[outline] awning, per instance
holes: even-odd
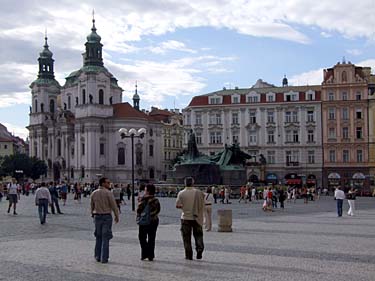
[[[358,172],[354,174],[352,178],[358,180],[364,180],[365,179],[365,175],[362,173]]]
[[[339,179],[342,177],[337,173],[331,173],[328,175],[328,179]]]

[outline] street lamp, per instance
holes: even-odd
[[[132,168],[132,211],[135,211],[135,202],[134,177],[134,138],[138,138],[142,139],[146,133],[146,129],[145,128],[141,128],[137,131],[136,129],[132,128],[128,131],[126,128],[122,128],[117,132],[119,132],[122,139],[126,138],[130,138],[131,140],[131,148]]]

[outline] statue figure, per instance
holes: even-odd
[[[194,159],[198,157],[199,157],[199,153],[196,142],[195,135],[192,129],[190,129],[188,144],[188,150],[187,154],[188,159]]]
[[[259,157],[259,161],[261,165],[265,165],[266,164],[266,160],[263,154],[260,154]]]

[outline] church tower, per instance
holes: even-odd
[[[140,110],[139,104],[140,100],[140,98],[137,92],[137,84],[136,82],[135,89],[135,94],[133,96],[133,107],[138,110]]]
[[[55,80],[54,73],[54,64],[53,53],[49,50],[47,34],[46,33],[44,47],[38,59],[39,69],[37,79],[31,83],[30,87],[32,92],[32,105],[30,108],[30,124],[28,128],[30,132],[30,155],[35,156],[43,160],[47,160],[49,152],[48,149],[48,136],[47,138],[48,127],[52,127],[55,119],[56,112],[57,98],[60,93],[60,84]]]

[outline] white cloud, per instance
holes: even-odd
[[[358,56],[362,54],[363,52],[362,50],[356,49],[350,49],[345,51],[347,52],[347,53],[354,56]]]
[[[194,54],[198,52],[194,50],[186,47],[186,45],[182,42],[174,40],[170,40],[161,43],[156,47],[150,47],[150,51],[157,54],[164,54],[168,51],[177,51],[186,52]]]
[[[25,140],[28,136],[29,135],[29,131],[24,127],[23,127],[9,123],[1,123],[8,128],[6,129],[15,136],[18,136]]]
[[[322,37],[327,38],[333,37],[332,36],[332,35],[324,31],[323,31],[320,33]]]
[[[322,83],[323,79],[323,68],[319,69],[310,71],[299,74],[294,75],[287,80],[289,80],[289,84],[294,86],[307,85],[319,85]]]

